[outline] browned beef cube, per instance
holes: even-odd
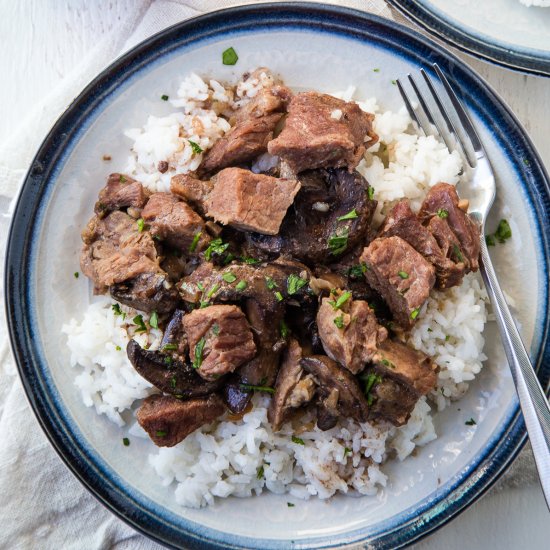
[[[373,359],[376,371],[386,377],[393,378],[406,385],[419,396],[427,394],[434,389],[437,381],[437,367],[426,354],[415,350],[396,340],[387,340],[380,345]]]
[[[207,153],[200,167],[201,174],[210,174],[232,165],[239,165],[249,162],[266,151],[268,142],[272,139],[274,129],[284,114],[284,107],[291,93],[287,88],[279,86],[268,89],[263,89],[246,105],[236,114],[236,124],[223,137],[219,139]]]
[[[379,231],[378,236],[382,237],[397,236],[408,242],[414,249],[425,257],[436,268],[436,287],[442,289],[461,284],[464,273],[464,264],[458,265],[448,256],[446,249],[442,250],[440,240],[431,226],[425,227],[421,224],[417,216],[413,213],[407,200],[402,200],[391,209]],[[436,219],[445,223],[442,219],[436,216]]]
[[[200,216],[194,212],[192,208],[184,202],[180,201],[177,197],[170,193],[154,193],[150,198],[142,213],[143,221],[149,225],[151,234],[166,242],[171,246],[178,248],[187,252],[191,252],[191,245],[193,244],[193,252],[198,252],[207,247],[210,240],[205,230],[204,222]],[[196,235],[200,234],[199,240],[195,243]]]
[[[377,378],[370,392],[370,396],[371,404],[369,412],[369,418],[386,420],[396,426],[402,426],[408,421],[413,410],[419,398],[418,394],[405,385],[397,381],[390,378]]]
[[[94,211],[98,216],[103,217],[112,211],[127,207],[143,208],[147,200],[147,196],[141,183],[127,176],[117,173],[113,173],[108,178],[106,186],[99,192],[98,201],[95,205]]]
[[[367,269],[365,276],[370,286],[379,292],[388,305],[396,321],[405,329],[411,328],[429,294],[435,283],[435,269],[428,261],[405,241],[398,236],[376,239],[363,251],[360,260],[366,263]]]
[[[213,184],[210,180],[204,181],[198,179],[189,174],[179,174],[172,177],[171,182],[171,192],[181,197],[187,202],[193,205],[200,214],[204,215],[204,204],[208,195],[213,190]]]
[[[187,335],[190,349],[190,357],[199,374],[206,380],[214,380],[227,373],[232,372],[242,364],[252,359],[256,353],[256,348],[250,327],[244,314],[239,307],[232,305],[215,305],[208,307],[194,310],[183,318],[184,329]]]
[[[333,305],[337,297],[333,298],[323,298],[317,314],[317,324],[323,347],[327,355],[355,374],[363,370],[367,362],[371,360],[379,344],[387,338],[387,330],[379,325],[373,310],[369,306],[367,302],[359,300],[349,300],[338,310]]]
[[[296,174],[307,169],[327,167],[347,167],[351,172],[358,164],[365,150],[364,141],[370,137],[367,146],[374,144],[378,139],[372,130],[373,116],[362,111],[357,104],[340,100],[328,95],[315,92],[306,92],[295,95],[290,101],[285,125],[279,136],[268,144],[268,150],[271,154],[280,156]]]
[[[438,183],[430,189],[420,209],[419,218],[426,225],[432,217],[437,216],[446,221],[460,244],[460,250],[455,250],[456,261],[464,261],[469,271],[477,271],[479,265],[480,243],[480,226],[465,212],[459,206],[459,199],[455,187],[446,183]]]
[[[280,179],[260,174],[256,174],[240,168],[226,168],[216,175],[214,188],[207,198],[206,204],[207,214],[223,224],[230,225],[235,228],[270,235],[276,235],[288,208],[292,203],[300,187],[300,182],[292,180]]]
[[[137,419],[142,428],[146,431],[155,444],[160,447],[171,447],[180,442],[197,429],[204,425],[212,422],[226,411],[222,400],[216,393],[206,398],[197,398],[183,401],[171,396],[157,394],[146,398],[136,413]]]

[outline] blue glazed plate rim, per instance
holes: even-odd
[[[493,40],[487,35],[480,34],[452,19],[441,16],[418,0],[388,0],[389,3],[408,18],[438,38],[466,53],[506,68],[536,75],[550,77],[550,51],[538,50],[525,47],[521,47],[516,44]]]
[[[39,150],[26,177],[15,211],[8,243],[5,274],[6,304],[12,347],[28,399],[44,431],[63,460],[84,485],[106,506],[123,520],[148,536],[166,545],[177,547],[182,544],[194,548],[227,548],[231,547],[280,548],[290,545],[282,541],[239,537],[183,520],[183,528],[170,523],[171,513],[124,487],[112,472],[108,472],[98,457],[87,453],[81,446],[53,392],[48,393],[47,370],[29,317],[33,307],[28,281],[32,266],[32,236],[36,230],[40,199],[44,190],[55,183],[55,171],[64,151],[74,141],[78,129],[121,83],[170,51],[182,47],[192,41],[237,31],[256,29],[261,21],[261,26],[279,28],[284,25],[374,40],[387,45],[401,54],[438,62],[447,73],[451,68],[461,86],[469,85],[480,92],[485,98],[472,97],[474,108],[484,102],[491,115],[503,119],[505,126],[514,129],[510,138],[518,151],[513,166],[529,184],[527,189],[537,219],[547,227],[550,198],[548,177],[530,141],[515,118],[496,95],[469,69],[451,54],[414,31],[373,15],[345,8],[307,3],[290,3],[236,7],[198,17],[175,25],[148,39],[120,58],[98,76],[72,104],[55,125]],[[525,429],[516,406],[510,415],[502,432],[489,443],[485,451],[453,484],[423,503],[418,512],[407,510],[383,532],[370,539],[360,530],[328,538],[323,537],[296,541],[295,547],[310,548],[329,547],[360,542],[375,543],[377,547],[398,547],[416,540],[441,526],[458,514],[488,489],[517,455],[525,441]],[[537,359],[541,381],[546,387],[550,374],[550,351],[546,345],[549,326],[548,314],[542,328],[541,344]],[[550,248],[543,232],[539,240],[544,262],[548,265]],[[408,51],[395,40],[414,45],[415,51]],[[523,159],[529,159],[529,168],[524,164]]]

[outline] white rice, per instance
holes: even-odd
[[[254,408],[239,421],[224,420],[198,430],[174,447],[157,449],[152,443],[149,463],[164,484],[174,490],[176,501],[184,506],[199,507],[230,495],[245,497],[267,490],[276,493],[287,493],[297,498],[328,498],[337,493],[375,495],[388,481],[381,465],[393,454],[402,461],[417,447],[425,445],[437,437],[433,425],[430,401],[439,411],[464,394],[482,367],[485,324],[487,320],[486,295],[477,276],[470,273],[461,285],[443,293],[433,291],[409,337],[409,344],[431,356],[440,367],[437,387],[427,401],[424,397],[418,402],[408,423],[399,429],[385,423],[359,424],[348,419],[341,421],[331,430],[323,432],[314,427],[313,418],[307,415],[274,433],[267,419],[268,397],[254,395]],[[203,156],[193,152],[189,139],[206,150],[229,129],[229,124],[220,114],[226,115],[255,95],[261,87],[273,84],[268,73],[259,73],[232,86],[224,86],[213,79],[208,82],[193,74],[183,80],[171,104],[178,110],[166,117],[149,117],[145,127],[126,131],[132,143],[126,171],[153,191],[168,190],[172,174],[196,170]],[[135,337],[142,346],[158,347],[162,335],[158,330],[137,334],[132,319],[137,313],[121,305],[126,317],[116,315],[110,299],[98,296],[78,321],[74,319],[63,327],[71,354],[71,365],[78,368],[75,383],[81,392],[84,403],[120,426],[124,426],[123,412],[135,409],[139,401],[156,390],[136,373],[126,357],[125,349],[129,338]],[[358,168],[374,188],[379,207],[376,216],[379,221],[394,201],[404,197],[410,198],[413,208],[418,207],[429,188],[439,181],[457,184],[462,167],[460,157],[433,138],[416,135],[412,130],[410,118],[404,109],[398,112],[382,111],[374,98],[357,102],[363,110],[375,113],[375,129],[381,141],[369,149]],[[259,158],[253,169],[260,171],[273,166],[277,159],[267,154]],[[351,86],[334,96],[353,100],[355,88]],[[169,170],[163,175],[157,169],[159,161],[169,161]],[[144,435],[135,421],[128,432],[134,436]]]

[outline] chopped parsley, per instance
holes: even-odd
[[[403,271],[399,271],[398,274],[401,279],[407,279],[409,278],[409,274],[407,272]]]
[[[228,283],[232,283],[236,281],[237,277],[230,271],[223,274],[222,277],[223,280]]]
[[[449,342],[450,336],[450,335],[446,335],[445,338],[446,343],[448,340]]]
[[[278,291],[277,291],[274,293],[277,300],[278,301],[280,302],[284,300],[282,293]]]
[[[304,440],[300,438],[293,435],[291,438],[292,442],[298,444],[306,446]]]
[[[380,69],[379,68],[375,68],[374,67],[373,72],[380,72]]]
[[[218,336],[220,332],[220,328],[218,324],[214,324],[212,327],[212,331],[215,336]]]
[[[122,319],[124,320],[126,316],[126,313],[122,311],[119,304],[117,303],[113,304],[112,304],[111,308],[114,313],[115,316],[119,316],[122,315]]]
[[[203,149],[195,142],[191,140],[188,140],[189,143],[192,149],[193,153],[198,154],[203,152]]]
[[[295,274],[290,274],[287,280],[287,286],[288,294],[291,295],[295,294],[303,287],[307,284],[307,280],[303,279]]]
[[[225,252],[229,245],[229,243],[223,243],[222,238],[218,238],[211,241],[208,247],[205,252],[205,257],[209,262],[213,254],[221,255]]]
[[[174,389],[176,388],[177,380],[175,376],[171,378],[170,381],[171,388]]]
[[[344,325],[343,313],[338,317],[336,317],[333,321],[337,328],[342,329]]]
[[[77,271],[78,272],[74,272],[74,276],[77,280],[79,277],[79,272]]]
[[[368,197],[369,200],[373,200],[374,196],[374,188],[371,186],[369,186],[367,191]]]
[[[174,351],[178,349],[178,348],[177,344],[170,343],[163,345],[162,351]]]
[[[433,329],[429,328],[426,330],[429,332],[433,332]]]
[[[472,426],[477,424],[475,420],[472,418],[469,419],[469,420],[465,422],[465,425]]]
[[[382,358],[381,363],[385,366],[389,368],[395,369],[396,366],[392,362],[385,358]]]
[[[196,249],[200,239],[202,232],[200,231],[194,235],[193,240],[190,246],[189,247],[189,252],[191,253],[195,252]]]
[[[284,320],[281,320],[280,325],[280,333],[281,337],[286,339],[289,333],[289,329],[288,326]]]
[[[142,233],[145,228],[145,223],[143,219],[144,218],[139,218],[136,223],[137,223],[138,231]]]
[[[328,239],[328,245],[330,249],[332,255],[339,255],[347,249],[349,232],[347,227],[342,230],[338,231]]]
[[[277,287],[277,285],[273,278],[268,276],[265,276],[266,285],[269,290],[272,290]]]
[[[200,282],[199,281],[196,285],[197,287],[201,292],[204,291],[204,287],[202,283]]]
[[[220,286],[217,282],[208,292],[206,296],[209,299],[219,290]]]
[[[449,212],[445,209],[441,209],[441,208],[437,210],[437,216],[443,219],[447,218],[449,216]]]
[[[500,243],[504,243],[507,239],[511,238],[512,234],[511,227],[506,219],[500,219],[495,236]]]
[[[264,467],[262,464],[257,470],[257,474],[256,476],[258,480],[260,480],[264,478]]]
[[[164,359],[164,363],[168,365],[169,366],[171,366],[173,362],[173,360],[171,356],[165,356]]]
[[[125,176],[121,174],[119,176],[119,182],[121,183],[125,183],[127,180]]]
[[[294,503],[288,502],[287,503],[287,507],[294,507],[295,505]]]
[[[374,385],[379,383],[383,380],[380,376],[370,372],[366,379],[365,388],[365,394],[367,398],[367,402],[370,407],[373,401],[373,397],[370,391],[373,389]]]
[[[495,240],[494,235],[486,235],[485,237],[486,245],[489,246],[494,246],[496,245],[496,241]]]
[[[459,262],[463,262],[464,260],[464,258],[458,246],[459,245],[453,244],[452,249],[454,256],[457,258]]]
[[[122,440],[124,446],[126,446],[126,447],[130,445],[130,441],[129,438],[125,437]]]
[[[273,394],[275,393],[275,389],[271,387],[255,385],[253,385],[241,383],[239,385],[242,389],[259,391]]]
[[[121,346],[118,345],[115,347],[116,351],[120,351],[122,350]]]
[[[132,320],[134,324],[138,326],[138,327],[135,332],[137,333],[140,332],[145,332],[147,329],[142,316],[141,314],[137,314]]]
[[[346,214],[337,218],[337,221],[342,221],[354,219],[358,218],[358,214],[355,208]]]
[[[332,300],[328,303],[333,307],[334,311],[339,309],[351,298],[352,294],[350,291],[346,291],[340,295],[336,301]]]
[[[396,80],[391,80],[392,85],[396,85],[397,81],[396,83]]]
[[[153,328],[158,329],[158,313],[155,311],[153,311],[150,317],[149,322],[150,326]]]
[[[157,430],[155,433],[157,437],[164,437],[166,436],[168,432],[163,430]]]
[[[420,308],[415,308],[417,309],[412,310],[410,314],[410,318],[414,320],[415,319],[417,318],[418,314],[419,314]]]
[[[247,288],[248,284],[246,281],[242,280],[241,280],[235,287],[237,291],[243,291]]]
[[[350,268],[349,267],[348,275],[355,278],[360,278],[365,274],[368,269],[368,265],[364,262],[360,262],[362,263],[355,265]]]
[[[236,52],[233,47],[231,47],[222,52],[222,61],[224,65],[234,65],[236,64],[238,60],[238,56]]]
[[[192,363],[193,368],[199,369],[202,364],[203,360],[203,351],[207,340],[203,337],[195,344],[194,355],[194,359]]]
[[[168,101],[169,97],[168,95],[164,94],[161,96],[161,100],[166,101]]]
[[[347,455],[352,453],[352,449],[351,449],[347,447],[345,447],[344,450],[344,455],[344,459]]]
[[[246,264],[251,265],[253,265],[261,263],[261,261],[257,259],[250,257],[242,257],[242,261]]]

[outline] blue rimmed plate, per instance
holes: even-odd
[[[498,97],[463,63],[421,35],[384,19],[344,8],[292,3],[232,8],[178,24],[144,42],[118,60],[87,87],[55,125],[39,151],[28,174],[17,205],[9,241],[6,270],[7,306],[13,348],[29,400],[48,437],[68,466],[107,507],[137,529],[167,545],[200,548],[321,548],[361,542],[383,548],[403,545],[429,533],[459,513],[491,486],[520,450],[526,435],[498,338],[492,326],[486,330],[488,360],[484,370],[463,400],[436,417],[439,438],[403,463],[394,462],[385,468],[393,482],[376,498],[335,497],[329,503],[314,500],[287,507],[285,495],[223,500],[204,510],[178,508],[170,489],[161,486],[146,459],[151,443],[135,440],[130,448],[121,446],[119,429],[81,404],[60,326],[88,305],[87,281],[72,276],[78,265],[80,230],[92,211],[95,197],[109,169],[100,159],[107,151],[115,160],[126,156],[128,145],[121,137],[123,129],[143,124],[144,113],[162,114],[169,106],[157,99],[176,85],[179,78],[193,71],[225,80],[263,64],[280,73],[290,86],[333,91],[355,84],[361,96],[378,96],[386,107],[396,109],[402,105],[393,79],[407,72],[437,62],[464,97],[492,158],[498,177],[498,198],[492,223],[503,215],[511,220],[514,236],[510,243],[495,250],[495,261],[507,292],[518,301],[517,315],[543,384],[547,384],[550,372],[550,352],[547,346],[548,319],[548,240],[550,192],[547,175],[528,137]],[[231,45],[239,52],[239,62],[234,68],[221,65],[221,52]],[[472,414],[479,420],[475,430],[463,425]]]
[[[389,2],[409,18],[437,37],[469,54],[508,68],[539,75],[550,76],[550,7],[528,7],[515,0],[389,0]]]

